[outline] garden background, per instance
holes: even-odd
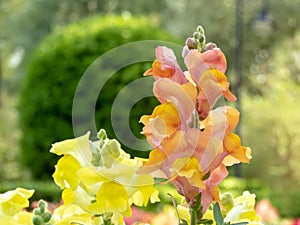
[[[207,39],[216,43],[224,52],[228,60],[227,76],[232,84],[231,88],[234,93],[239,93],[241,116],[240,134],[244,145],[252,147],[253,157],[251,164],[233,169],[230,173],[239,175],[239,179],[230,179],[223,184],[223,188],[240,192],[245,189],[253,190],[259,199],[267,198],[278,209],[281,216],[292,218],[300,217],[300,151],[300,120],[299,116],[300,94],[300,0],[269,1],[265,0],[213,0],[208,2],[204,0],[159,0],[151,1],[129,0],[50,0],[0,0],[0,176],[0,192],[19,186],[37,189],[35,199],[44,198],[51,201],[58,201],[59,191],[52,182],[51,175],[56,160],[49,152],[52,143],[73,137],[71,114],[74,91],[80,77],[91,62],[98,56],[115,47],[132,41],[153,39],[170,41],[183,45],[184,41],[199,23],[205,28]],[[106,100],[107,104],[97,106],[97,119],[98,125],[107,129],[109,136],[114,136],[109,123],[110,109],[107,105],[120,89],[132,79],[137,79],[151,64],[137,64],[120,71],[110,82],[102,97]],[[147,99],[136,106],[132,114],[132,130],[138,136],[141,128],[138,123],[138,116],[152,111],[152,107],[145,110],[145,105],[156,104],[151,99]],[[236,13],[238,4],[243,11]],[[110,92],[112,86],[116,92]],[[139,153],[131,152],[134,156]]]

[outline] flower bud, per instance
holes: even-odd
[[[202,26],[200,24],[197,28],[197,30],[199,33],[204,35],[205,32]]]
[[[41,215],[42,214],[39,208],[35,208],[33,211],[33,214],[36,215]]]
[[[185,45],[190,49],[197,49],[197,43],[196,43],[194,38],[187,38],[187,41],[186,39]]]
[[[105,130],[104,129],[100,129],[98,133],[97,132],[97,136],[99,140],[103,140],[107,139],[107,135]]]
[[[231,193],[224,193],[222,196],[221,200],[222,204],[226,210],[227,212],[231,210],[233,208],[234,204],[233,195],[232,197]]]
[[[206,40],[204,39],[206,39],[204,34],[200,34],[198,39],[199,43],[204,45]]]
[[[52,216],[50,212],[46,212],[42,214],[41,217],[43,218],[44,222],[47,222],[45,223],[49,222]]]
[[[40,212],[43,214],[44,213],[47,206],[46,207],[46,202],[42,200],[40,200],[38,204],[39,208],[40,208]]]
[[[214,43],[210,42],[205,45],[203,50],[205,51],[212,50],[215,48],[217,48],[217,45]]]
[[[43,225],[44,223],[44,221],[42,217],[38,215],[34,216],[32,220],[33,224],[34,225]]]
[[[193,38],[195,39],[199,39],[199,37],[201,34],[200,33],[196,31],[196,32],[193,33]]]

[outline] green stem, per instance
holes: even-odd
[[[190,225],[197,225],[197,212],[191,208],[190,209]]]

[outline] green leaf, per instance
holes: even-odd
[[[246,225],[250,223],[247,222],[241,222],[232,224],[230,225]]]
[[[189,207],[192,209],[196,212],[197,212],[202,209],[201,201],[202,193],[201,191],[196,197],[196,200],[195,205]]]
[[[182,219],[180,219],[180,221],[179,225],[188,225],[188,222],[186,220]]]
[[[207,219],[201,219],[199,222],[199,224],[209,225],[213,224],[213,220]]]
[[[221,212],[220,207],[218,202],[216,202],[213,207],[213,211],[215,222],[216,220],[216,225],[223,225],[223,218]]]

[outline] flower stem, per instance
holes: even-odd
[[[194,209],[190,208],[190,225],[197,225],[197,213]]]

